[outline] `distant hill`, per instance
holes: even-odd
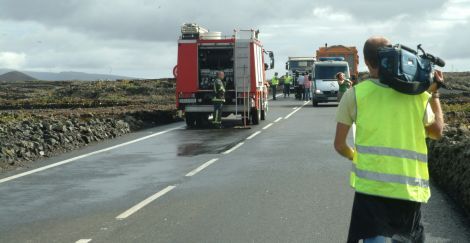
[[[0,81],[12,82],[19,81],[31,81],[36,80],[36,79],[24,73],[16,71],[13,71],[5,73],[1,75],[0,76]]]
[[[48,72],[21,71],[23,73],[33,77],[38,80],[51,81],[57,81],[80,80],[86,81],[101,80],[107,80],[128,79],[135,79],[137,78],[116,75],[104,74],[92,74],[81,72],[62,72],[58,73]],[[15,70],[5,69],[0,69],[0,74],[10,72]]]

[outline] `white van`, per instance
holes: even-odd
[[[312,94],[312,103],[314,107],[318,106],[318,103],[338,102],[338,93],[339,87],[335,75],[339,72],[345,73],[345,79],[350,79],[349,67],[347,62],[345,61],[343,57],[323,57],[313,64],[312,71],[312,86],[311,90]]]

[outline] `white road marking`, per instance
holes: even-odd
[[[56,167],[62,165],[87,157],[98,154],[118,148],[144,140],[160,135],[167,133],[171,131],[179,129],[184,127],[186,126],[179,126],[174,128],[173,128],[142,137],[137,139],[120,144],[114,146],[99,150],[86,154],[75,157],[65,160],[52,164],[42,167],[25,172],[12,176],[1,179],[0,180],[0,184],[8,181],[12,180],[29,175],[42,171]]]
[[[169,186],[142,201],[116,217],[116,219],[121,220],[126,218],[130,216],[150,203],[167,193],[174,189],[177,186]]]
[[[81,239],[77,241],[75,242],[77,243],[86,243],[91,242],[92,239]]]
[[[258,131],[254,133],[247,138],[247,140],[250,140],[262,132],[260,131]]]
[[[190,177],[193,176],[204,169],[212,164],[218,160],[218,158],[213,158],[215,159],[212,159],[208,161],[192,171],[187,174],[186,173],[186,177]]]
[[[241,142],[239,143],[235,146],[228,150],[222,153],[224,154],[228,154],[232,152],[244,144],[245,143]]]
[[[291,108],[295,110],[296,109],[298,109],[298,107],[293,107],[295,108]]]
[[[290,113],[285,117],[283,118],[286,119],[287,119],[297,112],[302,108],[309,103],[309,101],[305,101],[303,105],[300,107],[296,109]]]
[[[280,122],[278,121],[282,120],[282,117],[277,118],[274,122],[275,123]]]
[[[299,110],[301,109],[297,109],[295,110],[290,113],[285,117],[283,118],[286,119],[287,119]]]
[[[262,128],[264,130],[265,130],[272,126],[274,124],[272,123],[269,124]]]

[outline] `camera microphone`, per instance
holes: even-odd
[[[445,65],[445,61],[438,57],[434,57],[434,62],[437,66],[442,67],[446,66]]]
[[[421,46],[423,46],[420,44],[416,47],[423,52],[425,58],[429,59],[431,62],[440,67],[444,67],[445,65],[445,61],[438,57],[431,54],[425,52]]]

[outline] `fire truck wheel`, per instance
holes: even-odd
[[[194,128],[196,126],[196,122],[195,115],[191,113],[186,113],[185,116],[185,120],[188,128]]]
[[[261,120],[265,120],[266,118],[266,113],[268,113],[264,110],[261,110],[261,118],[260,116]]]
[[[261,117],[261,111],[255,108],[253,108],[251,112],[251,116],[252,124],[257,125],[258,125]]]
[[[197,114],[195,121],[196,122],[196,126],[200,128],[207,127],[210,125],[209,120],[209,115],[207,114]]]

